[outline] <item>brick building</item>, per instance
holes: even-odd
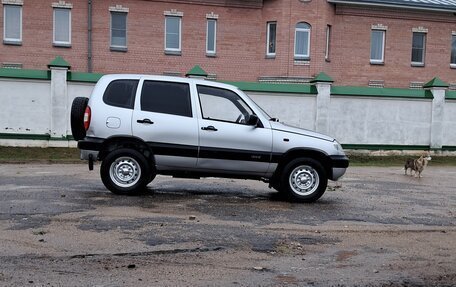
[[[139,73],[183,75],[198,63],[212,78],[232,81],[305,82],[319,72],[324,72],[332,77],[337,85],[401,87],[418,87],[436,76],[451,84],[456,83],[456,0],[285,0],[95,0],[2,0],[1,24],[3,28],[3,42],[0,46],[0,62],[3,67],[31,69],[46,69],[49,62],[58,55],[70,63],[72,70],[105,73]]]

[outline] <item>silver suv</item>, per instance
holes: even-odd
[[[73,101],[71,116],[72,133],[81,151],[81,158],[87,160],[91,170],[96,159],[101,161],[100,174],[105,187],[116,194],[137,194],[159,174],[185,178],[220,177],[263,180],[293,201],[312,202],[320,198],[326,190],[328,179],[337,180],[344,174],[349,162],[339,143],[333,138],[311,131],[288,126],[269,116],[243,92],[234,86],[205,80],[172,77],[140,75],[106,75],[99,80],[89,99],[80,96]]]

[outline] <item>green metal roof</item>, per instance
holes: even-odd
[[[319,74],[315,76],[316,77],[309,82],[313,83],[322,82],[331,83],[335,81],[329,76],[325,73],[324,72],[320,72]]]
[[[440,78],[436,77],[434,78],[423,86],[423,88],[441,87],[447,88],[450,86],[447,83],[443,82]]]
[[[60,56],[58,56],[48,64],[48,67],[57,67],[68,68],[68,69],[72,66]]]
[[[247,82],[238,82],[220,81],[223,83],[229,84],[238,87],[241,91],[260,92],[278,93],[291,94],[312,94],[317,95],[317,90],[314,85],[294,84],[273,84],[269,83]]]
[[[46,70],[38,70],[20,69],[4,68],[0,68],[0,78],[15,78],[24,79],[45,80],[51,80],[50,71]]]
[[[411,9],[431,10],[447,12],[456,12],[456,0],[326,0],[330,3],[341,4],[350,4],[361,5],[374,6],[391,7]]]
[[[192,69],[187,72],[186,74],[187,78],[188,76],[192,76],[207,77],[208,75],[206,71],[202,69],[199,65],[195,65]]]
[[[331,86],[331,95],[350,96],[375,97],[403,98],[415,98],[432,99],[433,97],[431,91],[420,89],[413,89],[391,88],[362,87],[344,86]]]

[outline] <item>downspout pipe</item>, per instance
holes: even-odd
[[[88,0],[88,46],[87,63],[87,67],[88,73],[92,73],[93,72],[92,61],[92,0]]]

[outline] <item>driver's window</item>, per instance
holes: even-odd
[[[253,112],[250,109],[237,94],[231,91],[223,89],[197,85],[203,119],[218,120],[228,122],[245,124],[245,119]]]

